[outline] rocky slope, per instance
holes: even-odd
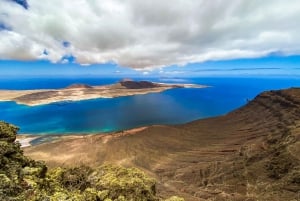
[[[161,200],[156,195],[156,183],[154,179],[148,177],[140,170],[133,168],[124,168],[119,166],[109,165],[104,165],[94,168],[82,165],[77,167],[67,168],[56,168],[49,171],[46,165],[42,162],[36,161],[24,156],[19,144],[15,141],[18,128],[10,124],[0,121],[0,201],[39,201],[43,200],[60,201],[123,201],[131,200],[148,201],[157,201]],[[182,201],[184,199],[174,196],[165,201]]]
[[[191,122],[187,124],[175,126],[152,126],[131,132],[125,131],[106,136],[100,135],[70,137],[62,137],[61,140],[26,148],[25,153],[35,159],[42,159],[52,167],[64,165],[71,166],[84,163],[93,166],[97,166],[106,162],[140,168],[156,179],[159,183],[157,188],[159,196],[166,197],[175,194],[182,196],[187,200],[195,201],[200,200],[233,200],[290,201],[299,199],[300,181],[300,89],[294,88],[286,90],[265,92],[259,95],[245,106],[224,116]]]

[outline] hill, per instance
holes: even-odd
[[[84,88],[85,89],[89,89],[94,88],[92,86],[85,84],[72,84],[68,86],[67,85],[66,89],[80,89]]]
[[[145,201],[157,201],[161,200],[156,195],[156,183],[154,179],[148,177],[140,170],[133,168],[124,168],[119,166],[109,165],[103,165],[96,168],[92,168],[82,165],[77,167],[67,168],[56,168],[49,171],[47,167],[43,162],[35,161],[25,156],[20,148],[20,144],[14,142],[16,138],[16,133],[18,128],[10,124],[0,121],[0,200],[10,201],[26,201],[24,200],[37,201],[43,200],[60,201],[113,201],[138,200]],[[182,201],[182,199],[174,196],[169,199],[171,201]]]
[[[295,200],[299,199],[300,178],[300,89],[294,88],[286,90],[263,92],[245,106],[226,115],[218,117],[195,121],[187,124],[175,126],[153,126],[129,131],[125,131],[109,135],[72,136],[64,137],[57,141],[27,148],[24,150],[25,154],[35,159],[45,160],[47,164],[53,167],[64,165],[69,166],[76,164],[87,164],[91,166],[97,166],[107,162],[130,167],[137,167],[144,170],[158,181],[157,191],[159,196],[164,197],[176,194],[192,201],[201,200],[221,200],[250,201],[259,200],[264,201]]]
[[[136,89],[153,88],[158,87],[161,85],[152,82],[146,81],[139,81],[127,80],[123,80],[121,81],[120,82],[121,86],[122,86],[128,89]]]

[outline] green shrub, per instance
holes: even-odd
[[[16,138],[16,135],[19,129],[19,128],[11,124],[5,123],[7,122],[0,121],[0,139],[1,141],[14,142]]]
[[[176,196],[173,196],[169,198],[164,201],[184,201],[184,199]]]
[[[14,142],[18,128],[10,124],[0,121],[0,200],[15,201],[22,201],[26,200],[35,201],[102,201],[158,201],[155,188],[156,183],[154,179],[148,177],[141,171],[135,168],[128,168],[112,165],[104,165],[94,169],[84,166],[69,168],[56,168],[48,171],[47,166],[42,162],[32,160],[24,156],[19,143]],[[183,199],[176,197],[171,197],[167,201],[182,201]]]
[[[126,200],[136,200],[136,199],[141,201],[146,200],[157,200],[155,193],[156,193],[155,186],[156,183],[155,180],[148,177],[141,171],[135,168],[125,168],[118,166],[108,165],[104,165],[95,170],[89,177],[90,182],[97,190],[102,191],[106,190],[108,192],[108,196],[106,197],[114,200],[123,200],[122,196]]]

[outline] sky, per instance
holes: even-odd
[[[300,76],[300,0],[295,0],[233,0],[229,1],[221,0],[176,0],[168,1],[154,0],[150,1],[130,0],[75,0],[69,1],[53,0],[49,1],[31,0],[0,0],[0,77],[13,76],[143,76],[177,77],[194,76],[220,76],[224,75],[239,76],[275,76],[279,75],[292,76]]]

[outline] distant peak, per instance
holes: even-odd
[[[123,82],[128,82],[126,81],[131,82],[129,81],[135,82],[131,79],[129,78],[125,78],[121,80],[120,83]]]
[[[69,86],[65,88],[69,89],[84,88],[94,88],[92,86],[85,84],[71,84],[73,85],[69,85]]]
[[[127,79],[123,79],[125,80],[120,81],[120,83],[122,86],[127,88],[128,89],[136,89],[153,88],[158,87],[158,85],[154,83],[147,81],[135,81]]]

